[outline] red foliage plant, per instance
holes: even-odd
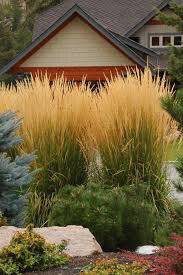
[[[149,256],[141,256],[131,252],[126,251],[122,251],[122,256],[123,256],[128,259],[134,261],[139,262],[149,267],[149,274],[156,275],[183,275],[183,237],[172,234],[171,239],[176,243],[174,244],[176,245],[167,247],[161,248],[157,255]]]

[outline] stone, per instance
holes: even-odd
[[[183,186],[183,181],[180,176],[175,166],[176,166],[176,161],[174,162],[168,162],[165,164],[166,172],[168,183],[171,182],[175,182],[176,183],[180,182]],[[177,192],[177,191],[173,185],[173,183],[172,184],[171,193],[171,197],[172,197],[178,201],[183,204],[183,192]]]
[[[63,241],[67,241],[68,243],[65,251],[64,252],[68,255],[72,257],[79,257],[90,256],[95,254],[102,253],[102,250],[95,238],[87,228],[83,228],[82,226],[77,226],[69,225],[71,226],[63,227],[56,227],[58,226],[43,228],[35,228],[34,231],[44,237],[47,242],[53,244],[59,244],[63,242]],[[0,249],[1,249],[9,244],[13,236],[17,231],[22,232],[26,229],[21,229],[11,226],[2,226],[4,227],[0,227]]]
[[[136,251],[135,252],[140,255],[151,255],[157,253],[159,251],[159,247],[157,246],[145,245],[147,246],[144,246],[138,247]]]

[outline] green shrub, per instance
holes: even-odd
[[[175,207],[174,212],[164,220],[161,224],[161,226],[157,232],[155,237],[155,241],[156,245],[163,246],[173,245],[175,243],[168,237],[173,233],[174,233],[180,236],[183,236],[183,205],[181,204],[176,204]]]
[[[112,259],[110,260],[104,259],[100,260],[97,260],[95,264],[91,264],[90,266],[86,267],[82,273],[84,275],[106,275],[110,274],[117,275],[141,275],[145,273],[145,272],[148,268],[146,266],[136,262],[129,264],[130,263],[124,264],[120,264],[118,260],[119,259]]]
[[[65,246],[64,244],[58,246],[54,245],[47,244],[44,239],[39,235],[33,232],[32,228],[33,227],[29,226],[24,233],[17,232],[13,238],[8,246],[3,248],[0,252],[0,275],[10,275],[14,274],[18,275],[25,272],[43,270],[53,267],[61,266],[67,263],[69,258],[65,255],[62,252]]]
[[[54,206],[50,215],[49,224],[50,226],[55,225],[60,226],[73,225],[81,225],[90,229],[90,230],[94,235],[99,243],[107,250],[115,249],[120,242],[120,240],[124,238],[122,228],[123,221],[122,219],[123,213],[124,197],[122,191],[118,188],[112,190],[108,189],[105,189],[99,185],[93,185],[93,184],[88,187],[83,186],[74,188],[69,186],[64,188],[63,189],[60,195],[60,199]]]
[[[69,186],[64,188],[60,194],[60,200],[54,205],[49,218],[49,225],[52,226],[80,225],[89,228],[105,251],[113,251],[120,247],[131,249],[135,249],[138,245],[142,245],[153,241],[156,219],[151,207],[138,197],[134,190],[135,196],[130,191],[131,196],[124,191],[123,188],[107,188],[102,185],[96,184],[88,184],[87,186],[73,187]]]

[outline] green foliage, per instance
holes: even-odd
[[[155,244],[159,246],[167,246],[172,245],[175,243],[168,237],[173,233],[175,233],[180,236],[183,236],[183,205],[179,204],[176,204],[175,207],[174,211],[171,215],[166,217],[161,223],[161,225],[155,236]]]
[[[29,192],[29,205],[27,215],[27,223],[32,223],[36,226],[40,227],[47,224],[48,215],[52,205],[56,198],[59,191],[66,185],[71,185],[75,186],[83,184],[87,178],[87,162],[83,152],[79,143],[75,135],[68,130],[65,131],[63,139],[59,134],[59,130],[54,133],[53,132],[52,128],[45,130],[44,137],[40,143],[40,139],[35,147],[38,151],[37,153],[38,157],[37,161],[40,165],[41,169],[35,181],[31,186]],[[62,144],[60,138],[61,140],[62,139]]]
[[[7,112],[5,113],[0,113],[0,209],[3,215],[5,215],[11,224],[22,225],[23,219],[23,213],[25,209],[26,199],[23,189],[27,187],[31,181],[33,176],[35,172],[30,172],[30,166],[31,162],[35,159],[34,155],[17,156],[13,159],[7,156],[5,152],[9,152],[14,146],[21,143],[21,138],[16,136],[16,131],[19,129],[21,122],[20,120],[16,118],[16,113]]]
[[[81,225],[89,229],[94,235],[99,243],[107,250],[111,250],[116,249],[118,245],[123,238],[123,232],[122,228],[123,220],[122,221],[124,200],[122,191],[117,188],[112,190],[104,188],[98,185],[93,185],[93,184],[88,187],[83,186],[74,188],[69,186],[64,188],[60,193],[60,199],[54,206],[50,215],[49,221],[49,225],[52,226],[52,225],[63,226],[74,224],[75,225]]]
[[[183,73],[182,75],[183,67],[183,48],[178,47],[180,48],[171,47],[170,50],[169,60],[169,64],[168,68],[169,72],[174,79],[178,81],[181,85],[182,87],[183,83]],[[170,15],[164,14],[162,11],[159,16],[160,20],[161,20],[166,24],[170,26],[172,26],[176,28],[178,32],[182,32],[183,30],[183,5],[179,5],[177,4],[173,1],[170,6],[171,9],[173,13]]]
[[[12,1],[11,5],[6,5],[0,4],[0,69],[4,66],[16,56],[17,52],[21,50],[27,46],[31,41],[32,34],[30,29],[28,25],[24,23],[24,13],[22,9],[20,4],[20,0],[16,0]],[[3,81],[8,84],[9,83],[14,81],[14,76],[10,75],[5,75],[1,77],[0,76],[0,81]]]
[[[133,249],[140,245],[142,245],[153,241],[155,226],[156,228],[156,217],[152,209],[133,188],[128,192],[122,188],[105,188],[104,186],[97,184],[89,184],[86,186],[75,187],[67,186],[60,191],[60,198],[53,207],[49,219],[49,225],[64,226],[74,224],[83,226],[89,228],[105,251],[113,251],[120,247],[131,249]],[[139,186],[138,191],[141,194]]]
[[[164,110],[168,112],[171,116],[172,118],[178,122],[180,129],[183,127],[183,89],[181,89],[177,91],[175,97],[169,96],[167,96],[161,99],[161,104]]]
[[[143,185],[139,185],[128,187],[122,190],[125,192],[125,204],[123,207],[123,217],[122,215],[123,223],[123,230],[124,238],[121,243],[122,248],[130,250],[135,250],[139,246],[145,245],[154,241],[154,236],[156,231],[157,231],[160,220],[159,215],[155,211],[152,205],[148,204],[145,194],[147,188]]]
[[[44,239],[39,235],[33,232],[32,226],[29,226],[24,233],[17,232],[13,238],[8,246],[4,248],[0,251],[0,274],[5,275],[10,275],[15,274],[19,275],[25,272],[43,270],[53,267],[61,266],[67,263],[69,258],[65,255],[62,252],[65,247],[64,244],[58,246],[54,245],[47,244]]]
[[[128,264],[120,264],[118,259],[114,259],[116,258],[108,260],[107,259],[103,259],[97,260],[95,264],[91,264],[90,266],[86,267],[82,273],[82,274],[87,275],[110,275],[108,274],[115,275],[122,275],[120,274],[127,275],[140,275],[144,274],[148,267],[139,263],[136,262]]]
[[[165,97],[161,99],[161,104],[164,110],[170,114],[171,116],[178,124],[179,129],[182,134],[183,130],[183,89],[181,89],[176,92],[175,98],[168,96]],[[181,152],[180,151],[177,155],[177,161],[175,165],[177,170],[178,171],[181,178],[183,178],[183,157]],[[179,182],[175,182],[174,184],[178,191],[183,191],[183,186],[180,180]]]

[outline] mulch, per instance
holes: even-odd
[[[35,272],[27,273],[24,275],[71,275],[80,274],[84,267],[88,266],[89,264],[96,263],[94,262],[98,259],[110,259],[117,258],[119,261],[119,263],[130,263],[130,261],[123,257],[122,257],[121,253],[101,253],[103,254],[98,254],[86,257],[76,257],[71,259],[67,266],[61,267],[56,269],[48,270],[49,271]]]

